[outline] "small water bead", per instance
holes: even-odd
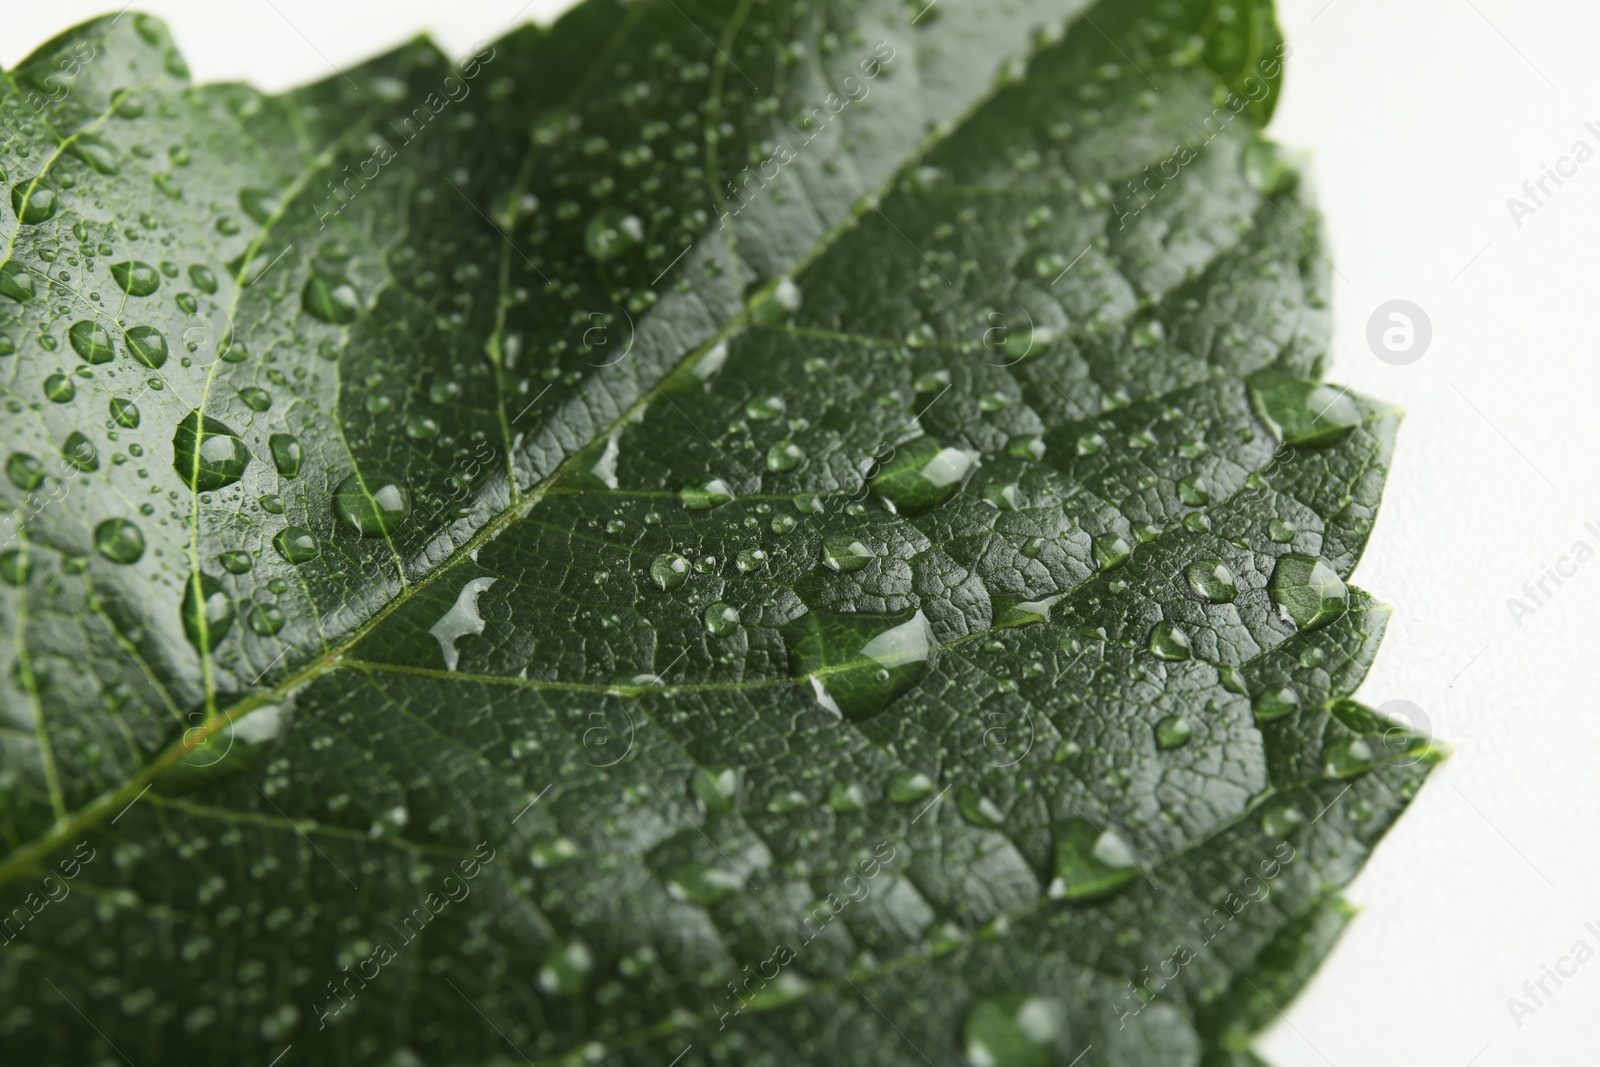
[[[1180,500],[1185,504],[1191,506],[1203,506],[1209,503],[1211,498],[1208,486],[1202,475],[1192,475],[1180,480],[1177,489]]]
[[[412,493],[407,485],[381,471],[375,470],[363,475],[354,473],[344,478],[334,490],[334,511],[346,525],[364,537],[386,536],[397,528],[412,511]]]
[[[1005,822],[1005,813],[994,801],[970,788],[963,788],[956,793],[957,808],[968,822],[976,826],[987,829],[996,829]]]
[[[1378,756],[1366,738],[1338,739],[1325,748],[1323,772],[1326,777],[1340,779],[1353,778],[1371,770],[1378,760]]]
[[[1261,830],[1268,836],[1281,839],[1286,838],[1299,826],[1305,822],[1305,815],[1289,804],[1270,807],[1261,819]]]
[[[1349,596],[1345,583],[1323,558],[1294,554],[1279,557],[1268,585],[1268,590],[1281,615],[1304,631],[1312,631],[1322,628],[1342,616],[1348,610]]]
[[[94,530],[94,539],[97,551],[108,560],[121,564],[133,564],[142,557],[146,546],[141,529],[134,523],[125,519],[115,518],[102,521]]]
[[[272,404],[272,396],[262,388],[255,386],[247,386],[238,390],[238,394],[241,400],[254,411],[263,412],[269,409]]]
[[[977,1002],[967,1014],[963,1029],[966,1060],[974,1067],[1047,1067],[1058,1062],[1067,1031],[1067,1020],[1060,1003],[1056,1000],[1020,994],[986,998]]]
[[[247,622],[250,629],[259,636],[268,637],[274,636],[282,630],[287,621],[286,615],[276,604],[258,603],[252,605],[248,611]]]
[[[931,669],[934,641],[931,626],[920,610],[889,615],[812,611],[785,626],[783,632],[795,676],[810,685],[819,705],[827,710],[857,722],[883,711],[893,700],[919,683]]]
[[[15,184],[11,191],[11,203],[20,223],[30,225],[41,223],[54,216],[57,209],[57,196],[53,189],[41,183],[35,184],[36,179],[30,178]]]
[[[292,434],[274,434],[269,437],[269,449],[280,477],[293,478],[298,476],[302,462],[302,451],[300,443]]]
[[[1155,727],[1155,735],[1158,748],[1164,750],[1179,748],[1189,743],[1193,735],[1193,728],[1186,718],[1181,715],[1174,714],[1162,718]]]
[[[139,423],[139,407],[129,400],[125,400],[121,397],[111,397],[110,402],[110,417],[115,424],[129,430],[138,429]],[[132,454],[138,457],[142,450]]]
[[[1113,569],[1127,562],[1132,553],[1132,548],[1124,538],[1115,534],[1107,534],[1093,539],[1092,546],[1093,556],[1100,570],[1104,571]]]
[[[740,573],[747,574],[760,569],[769,560],[766,552],[759,548],[741,550],[736,557],[735,564]]]
[[[1231,570],[1217,559],[1201,559],[1188,564],[1184,572],[1187,583],[1195,595],[1211,603],[1229,603],[1237,598],[1237,587]]]
[[[681,506],[687,510],[707,510],[723,505],[735,499],[735,494],[721,478],[714,478],[698,486],[685,487],[679,491],[678,498]]]
[[[415,440],[426,440],[437,436],[440,431],[440,425],[436,420],[429,416],[418,413],[408,416],[405,426],[406,435]]]
[[[33,275],[21,264],[14,260],[0,264],[0,294],[20,303],[25,303],[35,296],[35,285]]]
[[[1253,701],[1253,711],[1256,722],[1260,724],[1282,718],[1299,710],[1301,706],[1300,694],[1291,686],[1286,685],[1266,690]]]
[[[581,848],[568,837],[556,837],[535,842],[530,848],[529,859],[530,865],[538,870],[552,870],[565,866],[580,854]]]
[[[601,211],[591,219],[585,230],[585,246],[590,255],[602,262],[612,259],[638,246],[644,240],[644,227],[638,216],[614,208]]]
[[[912,803],[925,798],[935,791],[935,783],[929,776],[921,772],[906,771],[894,776],[888,784],[886,795],[891,802],[903,804]]]
[[[668,874],[666,883],[669,894],[678,899],[709,907],[744,886],[744,879],[738,872],[725,865],[715,866],[693,863],[674,868]]]
[[[153,326],[139,325],[129,328],[123,336],[129,352],[138,362],[151,369],[159,369],[166,363],[169,353],[167,342],[163,334]]]
[[[943,369],[921,374],[913,381],[913,388],[918,394],[935,393],[939,392],[950,385],[952,378],[949,371]]]
[[[799,467],[806,457],[804,450],[793,442],[788,441],[775,444],[767,451],[766,464],[770,471],[781,473],[791,471]]]
[[[1248,379],[1247,384],[1252,403],[1257,413],[1281,444],[1322,447],[1342,441],[1362,419],[1361,408],[1346,390],[1324,383],[1300,378],[1274,371],[1262,371]]]
[[[299,565],[315,559],[319,552],[319,546],[312,532],[302,527],[287,526],[272,538],[272,544],[281,557],[293,565]]]
[[[96,471],[99,466],[97,450],[84,434],[78,431],[72,431],[62,444],[62,455],[65,461],[80,471],[87,473]]]
[[[286,507],[281,497],[276,494],[268,494],[260,497],[259,501],[261,508],[271,514],[280,515],[284,513]]]
[[[110,270],[115,284],[130,296],[139,297],[148,296],[159,290],[161,274],[156,268],[143,261],[124,261],[110,265]]]
[[[85,320],[73,324],[68,331],[69,345],[87,364],[98,365],[111,362],[115,356],[112,339],[109,333],[93,321]]]
[[[1033,537],[1028,539],[1020,546],[1019,551],[1025,557],[1031,559],[1037,559],[1049,542],[1044,537]]]
[[[750,402],[745,408],[745,415],[753,421],[767,421],[781,416],[786,410],[786,403],[783,398],[775,395]]]
[[[188,267],[188,275],[195,286],[207,294],[215,294],[218,290],[218,282],[215,274],[209,267],[199,264]]]
[[[1052,757],[1053,761],[1057,763],[1064,763],[1080,755],[1083,750],[1081,745],[1075,740],[1069,738],[1061,741],[1055,750]]]
[[[194,410],[179,424],[173,438],[174,468],[187,485],[197,491],[210,491],[222,488],[239,480],[252,458],[248,448],[233,430],[220,421]]]
[[[223,586],[214,578],[204,573],[192,576],[185,583],[180,608],[180,614],[185,634],[190,643],[202,651],[216,648],[231,627],[235,616],[234,605]]]
[[[0,554],[0,580],[11,586],[20,587],[26,584],[31,567],[27,557],[21,549],[11,549]]]
[[[43,388],[46,398],[56,403],[67,403],[74,399],[76,392],[76,387],[71,378],[64,374],[56,373],[46,377],[43,384]]]
[[[820,496],[812,493],[803,493],[796,495],[793,499],[794,507],[803,514],[812,515],[824,514],[825,506]]]
[[[1131,845],[1113,829],[1102,830],[1088,820],[1074,819],[1062,825],[1055,833],[1054,882],[1050,888],[1050,897],[1078,901],[1097,899],[1116,892],[1138,877],[1138,858]]]
[[[8,458],[6,464],[7,477],[16,487],[24,491],[34,491],[44,481],[46,470],[43,463],[34,456],[24,453],[12,453]]]
[[[778,535],[786,534],[793,530],[799,522],[793,515],[776,515],[771,521],[769,525],[772,532]]]
[[[961,449],[944,447],[933,438],[922,437],[901,446],[895,455],[870,481],[872,487],[895,513],[910,516],[920,515],[942,504],[961,489],[968,477],[978,464],[978,455]]]
[[[846,534],[832,534],[823,538],[821,561],[823,565],[836,572],[843,573],[851,573],[861,570],[870,564],[876,556],[871,548],[858,539]]]
[[[1174,622],[1167,620],[1156,624],[1149,633],[1148,649],[1159,658],[1168,661],[1183,661],[1191,659],[1192,653],[1191,641],[1185,630]]]
[[[663,591],[670,591],[681,587],[687,579],[690,569],[689,561],[684,557],[675,553],[661,553],[654,558],[650,565],[650,574],[653,582]]]
[[[302,306],[306,313],[323,322],[335,325],[346,325],[355,321],[363,312],[361,296],[351,283],[341,278],[330,278],[314,273],[309,277],[302,290]]]
[[[728,637],[738,632],[740,628],[740,614],[738,610],[725,602],[719,601],[708,606],[702,616],[706,630],[711,635],[717,637]]]
[[[689,790],[707,816],[714,818],[725,816],[734,810],[740,786],[741,777],[738,770],[732,768],[718,769],[699,767],[690,775]]]
[[[216,557],[221,566],[230,573],[238,575],[252,571],[254,559],[250,553],[238,549],[221,553]]]

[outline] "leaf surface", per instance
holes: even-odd
[[[1435,753],[1349,698],[1375,656],[1388,611],[1348,585],[1380,500],[1397,414],[1318,380],[1327,347],[1327,268],[1296,172],[1263,137],[1285,54],[1268,4],[611,3],[591,0],[548,29],[525,27],[453,64],[424,41],[280,98],[235,85],[193,87],[161,24],[134,15],[91,22],[53,41],[5,77],[0,313],[9,540],[0,559],[8,631],[0,794],[6,941],[0,959],[0,1047],[34,1064],[293,1057],[318,1063],[1047,1063],[1232,1064],[1310,975],[1348,917],[1337,895],[1420,784]]]

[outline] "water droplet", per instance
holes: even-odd
[[[687,579],[689,571],[689,564],[686,558],[675,553],[661,553],[652,560],[650,567],[651,578],[661,591],[670,591],[681,587]]]
[[[1093,539],[1092,546],[1093,556],[1100,570],[1110,570],[1127,562],[1131,555],[1132,549],[1126,540],[1119,535],[1107,534]]]
[[[211,269],[201,264],[190,265],[188,271],[189,277],[195,286],[207,294],[215,294],[218,289],[217,278]]]
[[[921,611],[891,615],[879,615],[811,612],[788,624],[782,632],[789,649],[791,665],[798,678],[811,686],[820,706],[857,722],[881,712],[889,703],[919,683],[928,673],[934,646],[932,628]]]
[[[482,634],[486,626],[479,607],[480,595],[495,584],[497,577],[475,577],[464,584],[451,608],[429,629],[438,643],[447,670],[455,672],[459,659],[458,641],[465,636]]]
[[[1019,549],[1020,553],[1025,557],[1031,559],[1037,559],[1049,543],[1044,537],[1032,537],[1023,542]]]
[[[710,906],[743,886],[743,879],[737,872],[726,866],[714,866],[692,863],[676,867],[668,874],[667,887],[669,893],[677,899],[691,902],[703,906]]]
[[[786,534],[793,530],[798,523],[793,515],[781,514],[773,517],[770,523],[770,528],[773,533],[779,535]]]
[[[126,519],[115,518],[103,521],[95,528],[94,537],[97,550],[107,559],[120,564],[132,564],[139,560],[145,549],[145,541],[141,530],[137,525]]]
[[[592,218],[585,231],[585,247],[595,259],[603,262],[622,254],[635,247],[644,239],[643,225],[638,217],[618,209],[608,209],[602,211]]]
[[[678,498],[682,507],[688,510],[706,510],[720,506],[733,500],[736,496],[721,478],[714,478],[699,486],[687,487],[679,491]]]
[[[109,402],[109,412],[111,417],[119,426],[130,429],[139,427],[141,417],[140,412],[136,405],[130,400],[114,396]]]
[[[1237,589],[1232,571],[1218,560],[1207,559],[1193,561],[1184,570],[1185,577],[1192,591],[1204,600],[1214,603],[1225,603],[1234,601],[1237,595]]]
[[[539,972],[539,987],[547,994],[573,997],[582,993],[593,967],[593,959],[589,949],[580,941],[575,940],[563,943],[559,941],[554,943]]]
[[[192,575],[185,584],[180,610],[184,631],[189,642],[203,652],[216,648],[231,627],[235,612],[233,602],[219,581],[211,576],[201,573]]]
[[[1206,505],[1210,500],[1210,494],[1204,478],[1199,475],[1191,475],[1181,480],[1178,484],[1177,490],[1180,499],[1184,504],[1197,507]]]
[[[296,478],[300,470],[302,459],[302,451],[299,441],[291,434],[274,434],[269,437],[269,448],[279,475],[288,478]]]
[[[98,455],[94,446],[82,432],[72,431],[62,444],[62,454],[64,459],[75,468],[86,473],[98,470]]]
[[[1193,733],[1192,727],[1186,718],[1181,715],[1174,714],[1162,718],[1155,727],[1155,735],[1158,748],[1164,750],[1172,749],[1184,746],[1191,740]]]
[[[385,536],[394,530],[410,514],[412,506],[411,492],[406,485],[380,471],[374,470],[365,475],[351,474],[341,481],[334,491],[334,510],[340,519],[362,536],[371,537]]]
[[[1079,437],[1076,443],[1076,451],[1079,456],[1091,456],[1097,454],[1105,447],[1106,441],[1103,435],[1097,432],[1087,432]]]
[[[766,421],[776,418],[784,413],[787,405],[781,396],[770,396],[763,399],[755,400],[746,405],[745,412],[747,417],[753,421]]]
[[[245,188],[240,191],[238,199],[241,207],[258,224],[265,225],[277,210],[280,202],[278,197],[272,192],[254,188]]]
[[[909,516],[919,515],[945,502],[959,490],[978,462],[977,454],[954,448],[946,448],[933,438],[923,437],[903,445],[891,460],[871,480],[872,487],[896,513]]]
[[[1058,881],[1051,888],[1051,896],[1078,901],[1102,897],[1122,888],[1138,876],[1138,861],[1132,847],[1113,829],[1101,830],[1087,820],[1071,820],[1056,831],[1054,872]]]
[[[832,534],[823,538],[821,562],[831,570],[842,573],[852,573],[863,569],[873,561],[875,554],[872,549],[859,540],[847,534]]]
[[[928,796],[935,791],[935,782],[927,775],[920,772],[907,771],[897,775],[888,782],[887,792],[888,800],[900,804],[912,803]]]
[[[83,320],[72,325],[68,332],[68,340],[74,351],[86,362],[93,365],[105,364],[112,361],[115,355],[112,340],[108,332],[91,320]]]
[[[128,328],[124,336],[130,354],[142,364],[152,369],[160,369],[168,359],[168,346],[164,335],[154,327],[143,325]]]
[[[55,214],[57,207],[57,196],[53,189],[30,178],[18,183],[12,188],[11,196],[12,206],[21,224],[36,224],[47,220]]]
[[[1294,524],[1285,520],[1275,519],[1270,520],[1268,528],[1269,538],[1275,543],[1284,544],[1292,542],[1298,531]]]
[[[1148,645],[1150,651],[1161,659],[1171,661],[1181,661],[1190,659],[1192,654],[1190,638],[1184,629],[1169,620],[1158,623],[1150,631]]]
[[[1270,807],[1261,820],[1262,831],[1268,836],[1281,839],[1286,838],[1299,826],[1305,822],[1305,816],[1298,809],[1288,805]]]
[[[11,549],[0,554],[0,580],[11,586],[20,587],[26,584],[30,568],[30,564],[21,549]]]
[[[740,776],[736,769],[717,770],[702,767],[696,769],[690,777],[690,791],[695,796],[706,815],[713,818],[724,816],[733,811],[739,790]]]
[[[247,623],[251,630],[259,636],[270,637],[281,631],[287,620],[285,613],[274,604],[255,603],[248,610]]]
[[[738,610],[725,602],[719,601],[708,606],[705,610],[703,618],[706,631],[714,637],[727,637],[739,631],[740,627],[740,614]]]
[[[302,306],[308,314],[321,321],[336,325],[344,325],[354,322],[361,314],[363,309],[360,295],[351,283],[342,279],[330,279],[314,273],[306,282],[302,292]]]
[[[1013,601],[1006,597],[998,595],[992,599],[995,607],[994,620],[995,627],[1003,627],[1026,626],[1049,621],[1053,608],[1062,598],[1064,594],[1057,594],[1036,600]]]
[[[742,549],[737,555],[735,562],[739,572],[743,574],[751,573],[761,568],[767,561],[768,557],[766,552],[759,548]]]
[[[1018,994],[980,999],[967,1014],[963,1030],[966,1056],[972,1067],[1047,1067],[1056,1062],[1066,1034],[1066,1015],[1056,1000]]]
[[[273,537],[272,544],[282,558],[291,564],[298,565],[310,561],[318,555],[319,547],[313,534],[303,527],[288,526]]]
[[[160,284],[160,273],[156,268],[142,261],[124,261],[110,265],[110,271],[114,281],[118,287],[131,296],[142,297],[148,296],[156,292]]]
[[[529,862],[534,868],[540,870],[556,869],[564,866],[579,855],[581,850],[575,842],[565,837],[555,837],[536,842],[530,847]]]
[[[1320,557],[1289,554],[1279,558],[1268,586],[1269,592],[1284,619],[1291,620],[1302,630],[1313,631],[1327,625],[1342,616],[1348,608],[1348,590],[1343,581],[1328,563]]]
[[[988,829],[995,829],[1002,825],[1005,820],[1005,813],[994,801],[970,788],[963,788],[957,792],[957,806],[964,818],[973,825]]]
[[[222,488],[239,480],[252,458],[248,448],[233,430],[220,421],[193,409],[179,425],[173,437],[174,468],[187,485],[197,491],[210,491]]]
[[[436,420],[429,416],[417,413],[409,416],[406,423],[405,431],[408,436],[415,440],[424,440],[437,436],[440,430],[440,425]]]
[[[6,469],[7,477],[16,487],[26,492],[30,492],[38,488],[46,476],[46,471],[42,462],[32,455],[21,453],[13,453],[7,458]]]
[[[766,463],[769,470],[775,472],[787,472],[795,469],[806,459],[806,454],[802,448],[792,442],[787,441],[774,444],[769,450],[766,457]]]
[[[1069,738],[1063,740],[1057,747],[1052,756],[1054,762],[1061,763],[1069,761],[1082,753],[1082,746],[1075,740]]]
[[[64,374],[56,373],[47,376],[43,383],[43,390],[48,400],[57,403],[67,403],[74,399],[76,392],[76,386],[71,378]]]
[[[1335,740],[1325,749],[1323,770],[1326,777],[1343,779],[1352,778],[1371,770],[1378,758],[1365,738]]]
[[[238,550],[222,552],[216,558],[226,571],[233,574],[242,574],[250,572],[253,566],[253,558],[250,553]]]
[[[1362,419],[1361,409],[1354,399],[1342,388],[1273,371],[1264,371],[1251,377],[1247,382],[1252,402],[1258,414],[1280,443],[1320,447],[1341,441]]]
[[[1298,711],[1301,705],[1300,695],[1293,687],[1285,685],[1262,693],[1253,702],[1253,710],[1255,721],[1259,724],[1278,719]]]

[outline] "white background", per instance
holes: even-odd
[[[1538,577],[1583,538],[1600,551],[1600,490],[1594,478],[1600,370],[1594,361],[1600,289],[1600,157],[1588,163],[1518,228],[1505,202],[1581,139],[1600,152],[1599,70],[1600,6],[1568,0],[1280,0],[1293,54],[1275,136],[1307,154],[1327,220],[1324,251],[1338,265],[1336,357],[1329,377],[1407,408],[1395,467],[1359,583],[1399,609],[1363,698],[1414,701],[1456,751],[1383,844],[1349,895],[1364,909],[1316,980],[1260,1045],[1277,1067],[1562,1067],[1600,1063],[1600,958],[1585,965],[1518,1027],[1506,1001],[1581,940],[1600,951],[1584,922],[1600,920],[1600,774],[1600,704],[1593,695],[1600,664],[1600,558],[1590,562],[1518,625],[1505,603]],[[332,0],[144,0],[138,7],[167,19],[198,80],[245,79],[272,91],[321,77],[427,29],[452,55],[504,32],[513,18],[550,18],[564,0],[486,0],[347,2]],[[1365,344],[1367,318],[1381,302],[1412,299],[1431,316],[1435,340],[1421,360],[1403,368],[1379,362]],[[117,6],[83,0],[7,1],[0,61],[8,67],[60,29]]]

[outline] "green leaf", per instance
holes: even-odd
[[[1337,899],[1438,755],[1349,698],[1373,661],[1388,611],[1347,584],[1375,516],[1398,419],[1392,410],[1318,383],[1328,338],[1328,269],[1294,171],[1262,136],[1286,55],[1267,2],[971,5],[588,1],[550,28],[525,27],[452,63],[424,41],[280,98],[235,85],[195,87],[160,23],[131,15],[91,22],[49,43],[5,77],[0,318],[8,540],[0,556],[7,633],[0,742],[0,1047],[26,1063],[274,1061],[306,1063],[1068,1063],[1249,1063],[1248,1042],[1312,973],[1345,919]]]

